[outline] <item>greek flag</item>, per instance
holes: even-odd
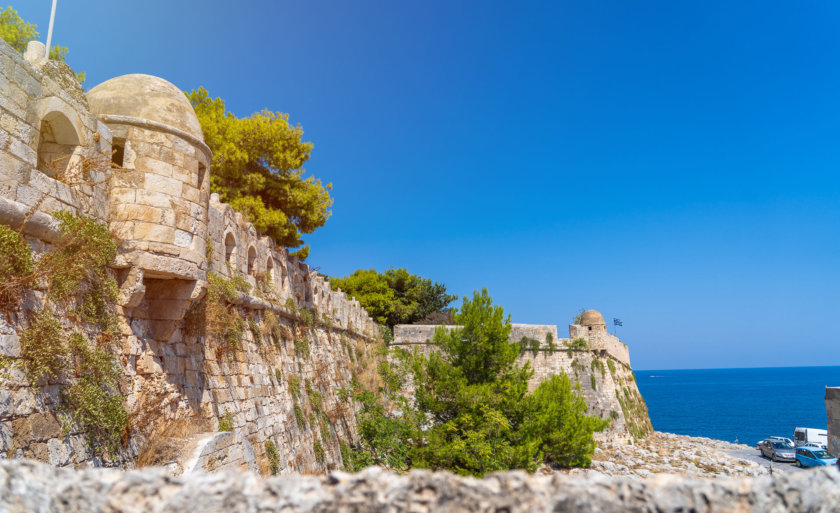
[[[615,327],[616,326],[623,326],[623,323],[620,319],[616,318],[615,318],[613,319]]]

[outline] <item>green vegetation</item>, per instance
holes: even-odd
[[[25,373],[31,385],[36,387],[43,378],[57,379],[63,374],[67,367],[66,360],[69,350],[64,331],[58,319],[50,311],[44,310],[32,317],[29,327],[21,333],[20,340],[22,362]]]
[[[551,332],[547,332],[545,337],[545,341],[547,346],[547,351],[549,354],[553,354],[555,352],[556,348],[555,340],[554,336]]]
[[[17,306],[21,290],[33,280],[34,258],[28,245],[21,234],[4,225],[0,225],[0,253],[3,257],[0,261],[0,308],[5,311]]]
[[[590,381],[591,387],[593,390],[597,390],[597,381],[594,374],[590,374]]]
[[[264,442],[264,446],[266,454],[270,467],[270,471],[272,475],[276,475],[280,471],[279,460],[279,454],[276,446],[274,442],[269,439]]]
[[[616,389],[616,396],[622,409],[625,420],[626,428],[635,439],[639,439],[644,437],[651,433],[653,429],[648,416],[647,408],[643,399],[637,390],[632,390],[628,387],[622,387],[622,394]]]
[[[294,404],[294,412],[298,428],[302,430],[306,427],[306,421],[305,416],[301,407],[299,404]]]
[[[580,393],[579,386],[572,386],[567,375],[554,375],[541,383],[528,398],[528,409],[530,414],[526,421],[525,430],[531,438],[540,440],[540,448],[546,461],[564,467],[585,467],[591,465],[591,457],[595,448],[593,433],[603,430],[609,425],[609,421],[585,414],[587,405]]]
[[[540,348],[540,341],[536,339],[525,336],[519,340],[519,349],[520,353],[524,353],[529,350],[530,350],[535,357],[538,353]]]
[[[616,372],[616,368],[614,363],[611,358],[607,358],[607,365],[609,369],[610,373],[610,374],[614,376]]]
[[[449,304],[458,297],[446,294],[446,286],[417,275],[410,274],[406,269],[395,269],[391,268],[380,274],[374,269],[356,271],[352,274],[343,278],[330,278],[330,284],[333,289],[339,288],[347,294],[356,298],[376,322],[392,329],[396,324],[411,324],[419,322],[434,314],[445,312]]]
[[[310,346],[308,341],[306,337],[297,337],[294,342],[294,350],[296,355],[308,359],[310,356]]]
[[[288,385],[289,391],[293,399],[296,401],[300,394],[300,379],[298,375],[291,374],[288,378]]]
[[[298,312],[301,317],[302,322],[310,329],[314,328],[316,323],[316,319],[314,310],[307,308],[305,308],[298,311]]]
[[[495,306],[485,290],[464,301],[453,320],[463,328],[449,331],[440,327],[433,339],[439,351],[426,355],[394,349],[390,359],[379,362],[377,369],[379,387],[365,390],[356,385],[353,393],[362,406],[357,417],[361,442],[352,447],[343,441],[340,446],[346,468],[351,471],[375,464],[399,472],[414,467],[447,470],[458,474],[480,476],[492,471],[519,468],[533,472],[544,460],[563,466],[589,465],[594,450],[593,433],[605,428],[609,421],[585,415],[586,407],[578,385],[573,388],[567,376],[556,376],[546,381],[530,396],[527,392],[531,370],[528,364],[521,367],[516,364],[520,349],[528,350],[533,346],[530,340],[508,343],[511,326],[501,307]],[[399,393],[409,368],[416,386],[414,407]]]
[[[24,291],[35,288],[46,290],[46,302],[38,313],[23,312],[29,325],[20,335],[21,360],[3,359],[1,367],[20,365],[32,386],[39,387],[46,379],[61,383],[59,412],[64,413],[63,425],[70,432],[74,426],[85,433],[94,452],[115,455],[121,446],[124,433],[128,430],[128,416],[124,408],[124,398],[119,392],[120,371],[114,355],[119,326],[116,314],[116,285],[107,268],[116,255],[116,242],[105,227],[88,218],[76,216],[66,211],[54,214],[61,224],[61,238],[37,259],[19,233],[0,225],[0,305],[7,315],[18,308]],[[97,333],[93,343],[81,333],[67,330],[58,319],[72,311],[88,332]]]
[[[326,460],[326,456],[325,451],[322,445],[320,440],[316,440],[313,445],[313,451],[315,459],[318,463],[323,464]]]
[[[233,431],[233,417],[232,412],[227,412],[218,418],[218,432],[228,432]]]
[[[588,340],[582,337],[580,337],[573,340],[569,342],[569,349],[574,350],[582,351],[589,350],[590,346]]]
[[[204,88],[186,93],[200,121],[205,141],[214,153],[211,168],[211,191],[219,193],[221,199],[246,216],[260,232],[273,238],[278,244],[290,248],[297,248],[303,245],[302,234],[312,232],[323,225],[330,216],[333,201],[330,196],[331,184],[324,185],[312,177],[304,178],[303,164],[310,158],[312,143],[302,141],[303,129],[299,126],[290,126],[287,114],[265,110],[245,118],[238,118],[226,111],[224,101],[219,98],[212,99]],[[303,261],[308,255],[309,247],[305,246],[293,254]]]
[[[213,341],[217,343],[217,353],[219,357],[229,356],[234,352],[242,349],[242,337],[246,328],[246,321],[233,303],[240,293],[250,293],[250,284],[242,277],[227,278],[208,271],[207,276],[208,283],[206,296],[198,309],[200,320],[200,311],[204,310],[204,319],[203,328]],[[258,334],[259,330],[255,323],[250,329],[256,328],[255,337],[259,342]]]
[[[360,442],[352,447],[343,442],[341,449],[346,470],[358,471],[369,466],[376,465],[395,471],[407,471],[410,466],[409,454],[418,432],[419,419],[406,398],[399,394],[405,378],[403,369],[397,364],[382,359],[377,368],[377,373],[380,379],[376,390],[362,390],[357,381],[354,385],[354,397],[361,405],[361,409],[357,416],[357,422]],[[399,356],[405,361],[405,353],[394,353]],[[401,415],[394,415],[395,410],[401,411]]]
[[[593,372],[597,370],[602,376],[606,373],[605,367],[603,361],[596,357],[593,357],[593,359],[591,363],[591,369]]]

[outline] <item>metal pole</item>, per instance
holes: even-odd
[[[47,38],[46,47],[46,56],[49,60],[52,38],[57,0],[52,0],[52,5],[50,18]]]

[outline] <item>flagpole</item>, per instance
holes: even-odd
[[[49,60],[52,38],[57,0],[52,0],[52,5],[50,18],[47,38],[46,47],[46,56]]]

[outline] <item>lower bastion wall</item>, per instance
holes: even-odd
[[[271,456],[279,472],[318,472],[341,467],[340,441],[356,439],[355,405],[338,392],[347,388],[378,337],[378,328],[357,301],[330,289],[329,283],[268,238],[259,236],[252,224],[207,192],[205,145],[195,136],[160,122],[139,117],[92,114],[86,95],[69,68],[30,51],[25,58],[0,40],[0,224],[21,232],[37,256],[55,247],[62,231],[53,213],[64,210],[107,224],[121,242],[112,274],[120,288],[116,315],[119,326],[116,360],[129,421],[120,453],[113,457],[94,451],[82,429],[62,419],[62,394],[79,376],[48,378],[32,384],[22,370],[21,335],[49,302],[64,333],[80,333],[93,342],[100,335],[96,327],[81,321],[74,305],[52,304],[42,286],[23,291],[19,307],[0,315],[0,356],[12,366],[0,368],[0,458],[32,458],[58,466],[113,465],[132,467],[160,430],[174,426],[197,441],[193,453],[170,455],[175,468],[252,468],[256,461],[266,470],[268,441],[277,453]],[[207,332],[208,286],[222,279],[247,284],[224,310],[239,319],[235,342],[225,346]],[[185,101],[181,92],[161,79],[142,76],[154,93],[167,85],[175,105]],[[226,423],[236,436],[209,435]],[[98,99],[97,106],[123,105]],[[195,117],[187,102],[185,112]]]
[[[827,417],[828,451],[834,455],[840,455],[840,387],[826,387],[825,392],[825,404]]]
[[[520,350],[519,364],[529,363],[534,372],[529,384],[529,390],[535,389],[539,383],[552,375],[564,373],[578,384],[588,406],[588,413],[612,420],[611,427],[595,436],[604,439],[627,439],[642,437],[653,431],[645,403],[638,389],[629,361],[628,347],[612,335],[595,334],[588,338],[580,325],[571,325],[569,331],[587,340],[587,346],[574,345],[570,339],[558,339],[556,325],[537,325],[513,324],[509,338],[511,342],[518,343],[527,337]],[[397,325],[394,330],[394,340],[392,345],[414,351],[427,352],[435,350],[431,342],[438,326],[426,325]],[[535,346],[527,338],[539,343]],[[446,330],[457,326],[444,326]]]

